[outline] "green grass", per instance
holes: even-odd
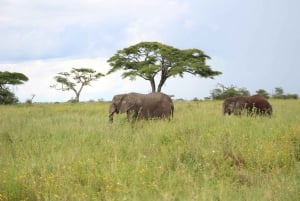
[[[250,117],[222,116],[221,111],[222,102],[217,101],[189,102],[175,102],[175,112],[173,121],[139,121],[133,124],[127,123],[125,115],[117,115],[113,124],[108,123],[108,103],[70,104],[55,104],[0,106],[0,201],[9,200],[44,200],[48,201],[63,200],[128,200],[132,201],[149,200],[179,201],[184,200],[229,200],[299,200],[300,188],[300,100],[271,100],[274,112],[273,117]]]

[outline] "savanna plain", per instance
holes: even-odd
[[[42,201],[77,200],[93,200],[108,201],[113,200],[148,201],[159,200],[165,201],[212,200],[228,201],[241,200],[260,200],[264,201],[275,200],[293,201],[299,200],[300,193],[300,100],[269,100],[273,107],[273,117],[223,116],[221,111],[222,101],[197,101],[175,102],[174,118],[170,121],[164,120],[138,121],[134,123],[128,123],[124,114],[115,116],[114,124],[108,124],[108,102],[71,104],[43,104],[0,106],[0,201],[15,200]]]

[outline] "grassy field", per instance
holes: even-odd
[[[272,118],[224,116],[221,113],[221,101],[187,102],[175,102],[175,112],[173,121],[140,121],[133,124],[126,123],[125,115],[117,115],[113,124],[108,123],[108,103],[55,104],[0,106],[0,201],[9,200],[43,200],[47,201],[66,200],[74,201],[85,200],[108,200],[151,201],[156,200],[167,201],[212,200],[216,201],[251,200],[259,201],[279,200],[286,201],[299,200],[300,193],[300,100],[269,100],[273,106],[274,114]]]

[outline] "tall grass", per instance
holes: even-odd
[[[274,117],[250,117],[222,116],[220,101],[187,102],[176,102],[174,119],[170,121],[165,120],[141,121],[134,123],[127,123],[125,115],[117,115],[113,124],[108,124],[108,111],[109,103],[21,105],[0,107],[0,200],[110,200],[223,200],[298,200],[300,190],[300,100],[270,100],[274,110]]]

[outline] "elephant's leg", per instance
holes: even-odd
[[[109,122],[112,123],[113,123],[113,114],[110,114],[109,117]]]
[[[129,122],[131,120],[132,116],[130,111],[127,111],[127,121]]]
[[[139,114],[135,111],[132,110],[128,111],[127,112],[127,119],[130,123],[130,121],[135,121],[137,119],[138,115]]]
[[[142,119],[146,117],[146,116],[143,111],[142,108],[143,107],[139,108],[139,109],[134,111],[133,118],[136,119]]]

